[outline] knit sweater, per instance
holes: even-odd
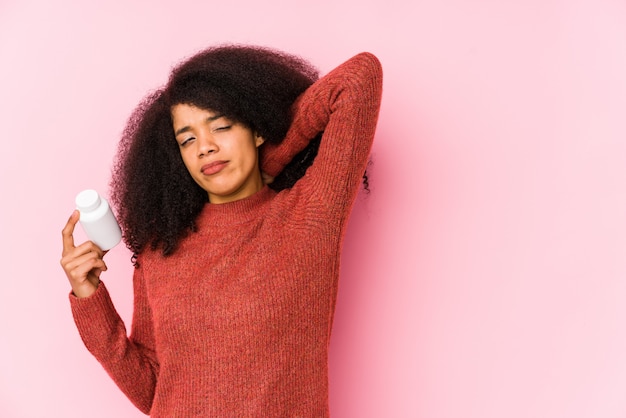
[[[305,174],[292,188],[277,193],[267,187],[244,199],[224,204],[206,204],[196,221],[198,230],[186,237],[172,256],[163,256],[160,251],[145,250],[139,257],[139,267],[134,270],[134,311],[129,335],[114,306],[103,281],[89,298],[69,297],[74,319],[85,345],[128,397],[141,411],[154,417],[323,417],[329,416],[328,391],[328,352],[340,267],[340,252],[348,218],[365,170],[376,126],[382,90],[382,72],[379,61],[370,53],[362,53],[343,63],[307,89],[294,104],[294,119],[285,140],[279,145],[265,144],[261,164],[265,172],[275,175],[320,132],[324,131],[316,159]]]

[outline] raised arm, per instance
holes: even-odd
[[[276,146],[268,144],[265,151],[261,169],[271,175],[277,175],[287,163],[319,133],[324,132],[318,154],[312,166],[299,182],[318,198],[336,203],[337,199],[354,197],[366,167],[375,131],[380,106],[382,90],[382,68],[377,58],[369,53],[361,53],[348,60],[317,81],[302,94],[294,104],[294,118],[290,129],[284,141]]]

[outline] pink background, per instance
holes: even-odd
[[[302,54],[325,72],[354,54],[367,49],[380,57],[385,70],[385,91],[371,169],[372,194],[359,198],[348,232],[331,353],[331,411],[334,417],[516,418],[527,417],[625,417],[626,408],[626,4],[621,0],[523,0],[509,1],[419,0],[223,1],[107,1],[96,7],[79,0],[0,0],[0,13],[1,231],[0,332],[0,417],[141,417],[82,345],[71,318],[67,298],[69,287],[59,264],[61,248],[60,231],[73,207],[75,193],[90,186],[106,193],[113,153],[127,116],[143,94],[163,83],[171,66],[204,46],[227,41],[255,43]],[[104,276],[121,315],[130,322],[132,297],[128,251],[120,245],[107,256],[109,271]]]

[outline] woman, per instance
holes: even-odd
[[[347,221],[365,169],[376,126],[382,90],[382,72],[379,61],[368,52],[357,55],[318,80],[316,71],[301,59],[269,49],[244,46],[224,46],[205,50],[174,69],[166,86],[146,99],[132,115],[122,138],[112,181],[112,196],[127,246],[134,252],[134,313],[129,337],[99,275],[106,270],[102,251],[90,241],[75,247],[72,234],[79,215],[74,211],[63,231],[63,254],[61,262],[72,287],[70,302],[75,321],[85,345],[134,404],[145,413],[155,417],[261,416],[328,417],[328,349],[337,289],[340,252]]]

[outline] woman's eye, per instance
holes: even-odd
[[[187,138],[183,140],[180,144],[181,148],[182,147],[188,144],[188,143],[194,139],[196,138],[192,137],[189,137],[191,138]]]
[[[231,125],[224,125],[226,126],[221,126],[214,129],[214,131],[225,131],[231,128]]]

